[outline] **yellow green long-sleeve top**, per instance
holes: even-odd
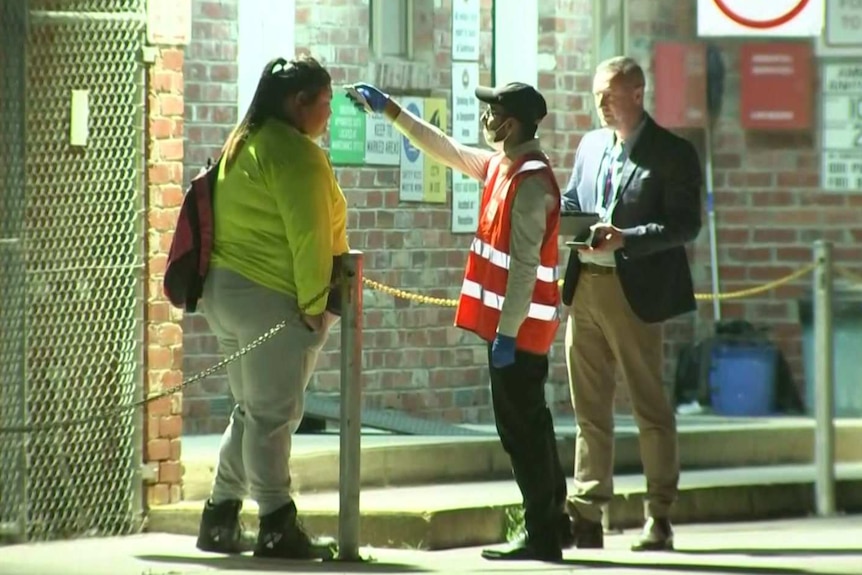
[[[332,268],[332,257],[349,251],[346,232],[347,210],[346,201],[325,152],[312,140],[287,124],[271,119],[250,136],[228,171],[221,165],[214,195],[214,246],[210,265],[231,270],[265,287],[295,296],[302,308],[329,285]],[[322,313],[327,302],[324,296],[304,311],[311,315]]]

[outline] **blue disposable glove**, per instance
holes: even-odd
[[[347,93],[349,98],[355,103],[358,108],[368,111],[368,108],[375,113],[382,113],[384,110],[389,100],[389,96],[372,85],[364,83],[359,83],[347,88]]]
[[[491,358],[492,366],[496,368],[503,368],[513,364],[515,361],[515,346],[516,338],[504,335],[498,333],[492,345]]]

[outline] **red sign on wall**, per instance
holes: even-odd
[[[669,42],[657,42],[655,47],[653,68],[654,72],[655,118],[658,123],[668,128],[704,127],[707,118],[706,97],[706,50],[704,44]]]
[[[812,49],[809,43],[749,43],[741,45],[740,58],[740,111],[742,128],[756,130],[790,130],[811,129],[813,104]]]

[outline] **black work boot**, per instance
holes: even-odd
[[[242,507],[242,502],[238,500],[226,501],[215,505],[209,499],[205,505],[202,513],[196,547],[202,551],[231,554],[237,554],[250,551],[254,548],[254,534],[245,532],[241,523],[239,515]]]
[[[308,534],[298,520],[296,507],[294,502],[290,502],[273,512],[260,517],[260,529],[254,553],[254,557],[262,557],[288,559],[317,559],[328,560],[333,559],[337,551],[337,543],[333,538],[329,537],[314,538]]]

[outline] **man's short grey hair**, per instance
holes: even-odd
[[[645,75],[642,68],[634,58],[627,56],[617,56],[605,60],[598,64],[596,72],[609,72],[615,77],[620,77],[628,85],[632,88],[645,87]]]

